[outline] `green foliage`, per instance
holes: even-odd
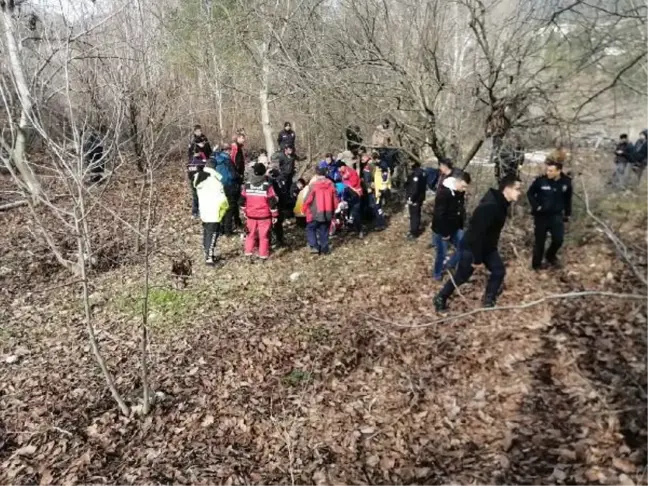
[[[298,368],[294,368],[289,374],[284,377],[284,383],[288,385],[293,387],[308,383],[312,380],[312,373],[302,370]]]

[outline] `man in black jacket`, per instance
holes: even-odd
[[[415,162],[412,166],[412,171],[407,180],[406,185],[406,189],[407,203],[409,211],[410,223],[409,232],[406,238],[410,241],[416,239],[420,233],[421,211],[422,205],[425,200],[427,183],[426,176],[419,162]]]
[[[642,176],[647,164],[648,160],[648,146],[647,144],[648,130],[645,129],[640,132],[640,136],[635,144],[634,149],[633,171],[634,171],[637,177],[637,183],[640,183]]]
[[[517,201],[521,191],[519,180],[511,175],[502,179],[497,189],[490,189],[482,199],[471,217],[468,228],[464,236],[459,264],[451,280],[446,283],[439,293],[435,296],[434,305],[437,311],[447,310],[447,300],[457,287],[467,282],[475,270],[485,265],[490,272],[483,301],[485,307],[493,307],[505,276],[505,268],[498,251],[498,244],[500,235],[505,223],[509,206],[511,202]]]
[[[284,124],[284,128],[279,132],[277,140],[280,150],[282,150],[286,147],[291,147],[294,152],[296,140],[296,133],[292,129],[291,123],[286,121]]]
[[[537,270],[542,268],[545,251],[545,244],[547,233],[551,233],[551,243],[546,252],[546,260],[553,266],[560,266],[556,254],[562,245],[564,237],[564,223],[571,217],[572,195],[572,186],[570,177],[562,173],[562,163],[550,161],[546,166],[546,174],[535,179],[527,191],[527,196],[529,200],[534,218],[535,240],[532,262],[532,269]]]
[[[434,206],[432,227],[434,244],[436,248],[436,256],[433,271],[433,278],[438,281],[442,280],[443,271],[447,268],[454,268],[459,260],[459,245],[462,238],[466,213],[465,208],[465,192],[472,179],[469,173],[458,170],[451,176],[446,178],[436,191]],[[447,255],[449,242],[455,246],[455,253],[446,266],[445,259]]]
[[[628,170],[633,160],[633,155],[634,149],[633,144],[629,142],[627,134],[621,134],[619,142],[616,147],[615,152],[615,170],[612,181],[614,185],[624,187]]]

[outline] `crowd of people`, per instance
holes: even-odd
[[[283,224],[286,217],[295,217],[298,226],[305,228],[305,238],[311,254],[326,255],[331,251],[329,236],[345,229],[363,238],[367,227],[378,232],[386,228],[385,206],[390,201],[392,192],[391,177],[393,169],[387,148],[391,144],[388,121],[379,125],[372,141],[372,152],[368,153],[355,126],[347,131],[347,150],[336,156],[329,153],[315,166],[315,173],[309,181],[296,179],[295,133],[287,121],[278,136],[279,150],[270,156],[262,150],[248,164],[245,159],[245,133],[241,129],[232,142],[212,150],[200,127],[196,126],[189,146],[187,171],[192,195],[192,215],[203,221],[203,246],[207,265],[215,265],[215,248],[219,235],[231,235],[238,231],[244,232],[244,252],[246,256],[268,259],[272,247],[285,245]],[[487,191],[469,218],[466,209],[466,193],[471,183],[471,174],[455,167],[450,159],[441,159],[437,168],[423,167],[417,161],[412,164],[404,192],[409,214],[408,240],[414,240],[422,233],[421,220],[422,207],[429,189],[434,192],[431,245],[436,251],[431,277],[441,282],[447,272],[453,274],[434,298],[434,306],[439,313],[447,309],[449,299],[457,287],[466,283],[475,270],[484,266],[490,273],[483,298],[484,307],[495,306],[505,275],[505,267],[498,250],[499,239],[512,203],[518,200],[522,190],[518,174],[521,161],[517,154],[512,154],[512,163],[501,165],[497,176],[498,186]],[[563,243],[565,226],[572,212],[572,181],[562,168],[567,153],[559,146],[546,158],[544,173],[534,180],[526,192],[534,222],[534,244],[531,268],[536,271],[561,266],[558,253]],[[618,146],[617,155],[638,168],[646,161],[646,131],[631,153],[626,146]],[[546,249],[547,234],[552,240]]]
[[[644,130],[640,132],[638,140],[633,144],[629,139],[627,134],[621,134],[615,150],[615,169],[610,183],[618,187],[625,187],[631,183],[638,184],[641,180],[643,174],[646,168],[648,156],[648,147],[647,142],[648,130]]]

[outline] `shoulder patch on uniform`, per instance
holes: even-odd
[[[413,180],[414,182],[415,180],[415,182],[419,180],[418,177],[414,177]]]

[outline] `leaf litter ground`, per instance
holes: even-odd
[[[43,246],[33,242],[21,209],[3,215],[1,284],[0,480],[5,483],[232,483],[450,483],[633,484],[646,483],[646,311],[644,303],[598,298],[554,301],[521,311],[498,311],[414,330],[398,326],[427,324],[437,319],[430,302],[439,285],[430,279],[429,232],[412,244],[403,239],[406,223],[402,213],[393,216],[388,230],[362,240],[334,240],[334,254],[322,259],[307,254],[302,236],[293,229],[289,248],[280,250],[266,264],[251,264],[242,257],[240,240],[233,238],[218,241],[224,265],[215,269],[201,266],[200,225],[187,219],[187,198],[179,177],[164,177],[158,184],[163,198],[155,237],[158,242],[152,261],[151,320],[151,375],[157,401],[149,417],[120,417],[89,351],[81,313],[79,290],[57,267]],[[91,301],[101,347],[126,399],[135,406],[141,393],[137,360],[142,262],[124,257],[134,240],[107,215],[98,230],[114,261],[93,276]],[[585,289],[637,293],[636,283],[600,236],[588,237],[585,246],[572,240],[564,250],[565,269],[536,276],[529,271],[529,239],[527,231],[508,229],[501,242],[508,273],[501,305],[522,303],[550,294]],[[108,195],[110,203],[130,225],[136,222],[136,189],[118,182]],[[193,258],[194,271],[186,290],[173,290],[169,276],[170,258],[185,252]],[[478,308],[485,275],[476,275],[451,302],[452,313]],[[645,233],[645,219],[630,229]]]

